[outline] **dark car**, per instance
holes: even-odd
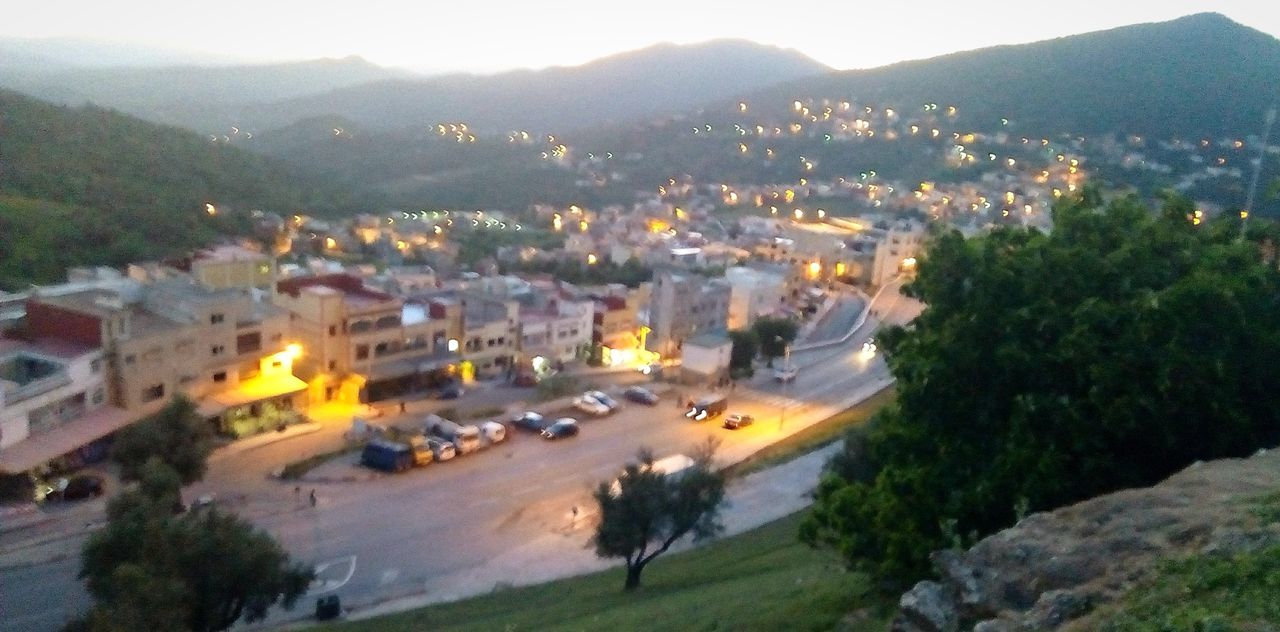
[[[63,500],[76,500],[100,496],[104,493],[105,489],[104,479],[100,476],[93,474],[80,474],[70,478],[61,494]]]
[[[465,392],[462,386],[455,382],[446,385],[442,387],[437,396],[438,399],[446,400],[459,399]]]
[[[544,439],[551,440],[577,436],[579,432],[579,428],[576,420],[569,418],[562,418],[542,431],[541,435]]]
[[[754,422],[754,418],[749,415],[738,414],[734,413],[726,417],[723,423],[723,427],[727,429],[739,429],[750,425]]]
[[[657,405],[660,399],[657,395],[647,389],[637,386],[627,388],[624,392],[624,397],[631,401],[649,406],[653,406]]]
[[[544,418],[541,414],[530,411],[520,414],[513,418],[512,423],[516,428],[527,431],[540,433],[547,428],[550,422]]]

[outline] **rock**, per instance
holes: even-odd
[[[974,625],[973,632],[1016,632],[1017,628],[1009,621],[1002,619],[989,619],[991,620],[982,621]]]
[[[1052,629],[1060,626],[1064,623],[1088,613],[1093,607],[1093,600],[1090,596],[1063,590],[1045,592],[1024,618],[1024,625],[1034,629]]]
[[[959,619],[954,598],[941,583],[932,581],[921,581],[901,597],[899,604],[900,611],[891,624],[891,631],[896,632],[959,632]]]

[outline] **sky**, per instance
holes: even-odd
[[[245,61],[277,61],[358,55],[378,64],[429,72],[458,71],[487,73],[510,69],[579,64],[607,55],[663,42],[692,43],[721,38],[740,38],[797,50],[838,69],[864,68],[994,45],[1028,42],[1142,22],[1160,21],[1211,10],[1274,36],[1280,36],[1280,3],[1257,0],[1190,1],[1078,0],[1056,3],[918,0],[908,3],[887,1],[799,2],[792,0],[651,0],[645,1],[553,0],[442,2],[438,0],[368,0],[337,2],[326,0],[225,0],[199,3],[168,0],[63,0],[55,2],[12,2],[0,12],[0,37],[72,37],[123,42],[131,45],[207,53]]]

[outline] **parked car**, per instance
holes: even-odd
[[[775,369],[774,374],[775,381],[783,383],[793,382],[796,378],[798,374],[798,367],[792,364],[786,364]]]
[[[95,474],[78,474],[71,477],[62,488],[61,495],[62,500],[76,500],[101,496],[105,490],[104,478]]]
[[[425,439],[426,446],[432,451],[434,461],[441,462],[453,459],[457,453],[454,444],[450,441],[437,437],[428,436]]]
[[[532,411],[528,411],[514,417],[512,422],[515,427],[522,430],[541,433],[550,423],[540,414]]]
[[[414,457],[409,446],[401,443],[380,439],[375,439],[367,443],[361,455],[361,463],[367,467],[388,472],[400,472],[408,469],[413,466]]]
[[[640,467],[640,471],[651,471],[667,476],[681,476],[683,472],[696,463],[694,459],[682,454],[677,454],[655,460],[651,463]],[[621,495],[623,480],[627,474],[625,470],[611,485],[611,495],[616,496]]]
[[[595,390],[584,393],[584,397],[588,397],[594,399],[608,408],[610,412],[615,412],[620,406],[618,401],[602,391]]]
[[[459,399],[465,392],[462,386],[455,382],[443,386],[437,395],[437,398],[443,400]]]
[[[423,466],[434,462],[434,454],[426,442],[426,438],[422,436],[414,436],[409,438],[409,446],[413,455],[413,462],[414,466]]]
[[[506,437],[506,426],[496,421],[487,421],[479,425],[480,434],[484,442],[488,445],[492,445],[503,442]]]
[[[541,435],[544,439],[553,440],[570,437],[577,436],[579,432],[579,427],[575,419],[569,418],[560,418],[554,423],[542,431]]]
[[[727,416],[723,423],[723,427],[727,429],[739,429],[753,424],[754,418],[749,415],[735,413]]]
[[[663,370],[663,365],[660,363],[652,363],[641,366],[638,370],[643,374],[656,377],[661,375]]]
[[[599,417],[608,415],[611,411],[607,406],[594,398],[584,395],[577,398],[573,401],[573,407],[580,411],[590,415]]]
[[[464,455],[477,450],[483,447],[479,428],[472,425],[465,426],[433,414],[426,417],[423,434],[436,436],[451,441],[458,453]]]
[[[659,402],[660,398],[650,390],[637,386],[628,387],[624,392],[624,397],[631,401],[649,406],[655,406]]]

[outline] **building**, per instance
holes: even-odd
[[[538,370],[546,366],[569,363],[585,357],[590,351],[593,331],[594,303],[589,300],[579,300],[562,297],[558,292],[550,296],[534,298],[520,306],[520,358]]]
[[[40,469],[50,464],[71,467],[100,460],[106,456],[107,437],[137,418],[129,412],[108,402],[105,363],[101,348],[58,339],[24,340],[0,338],[0,474],[15,474]]]
[[[882,286],[900,274],[915,271],[916,259],[922,251],[925,237],[924,225],[908,220],[894,220],[884,229],[878,228],[879,234],[869,281],[872,286]]]
[[[648,325],[650,331],[646,341],[649,350],[656,352],[665,358],[679,357],[684,340],[700,333],[723,330],[727,327],[731,287],[725,279],[708,279],[695,275],[660,272],[654,278],[648,312]]]
[[[56,340],[101,350],[106,364],[107,401],[140,417],[159,409],[166,401],[179,394],[192,398],[218,431],[237,437],[295,422],[306,403],[305,384],[292,375],[293,361],[301,351],[289,337],[289,315],[264,300],[261,292],[249,289],[212,289],[188,275],[163,268],[135,266],[130,269],[131,279],[106,280],[95,285],[73,284],[33,291],[27,302],[25,332],[33,340]]]
[[[723,332],[713,331],[698,334],[685,340],[682,348],[681,383],[706,386],[724,384],[728,380],[730,361],[732,350],[732,342]]]
[[[444,296],[421,300],[406,300],[366,287],[360,277],[341,273],[281,280],[277,285],[276,303],[289,311],[294,335],[305,350],[299,362],[299,375],[307,382],[313,402],[377,402],[434,387],[457,375],[462,327],[462,305],[456,298]]]
[[[785,271],[789,266],[779,266],[766,268],[739,266],[726,269],[725,277],[731,287],[731,291],[727,321],[728,330],[736,330],[748,328],[760,317],[773,316],[784,312],[791,294],[788,284],[788,276]]]

